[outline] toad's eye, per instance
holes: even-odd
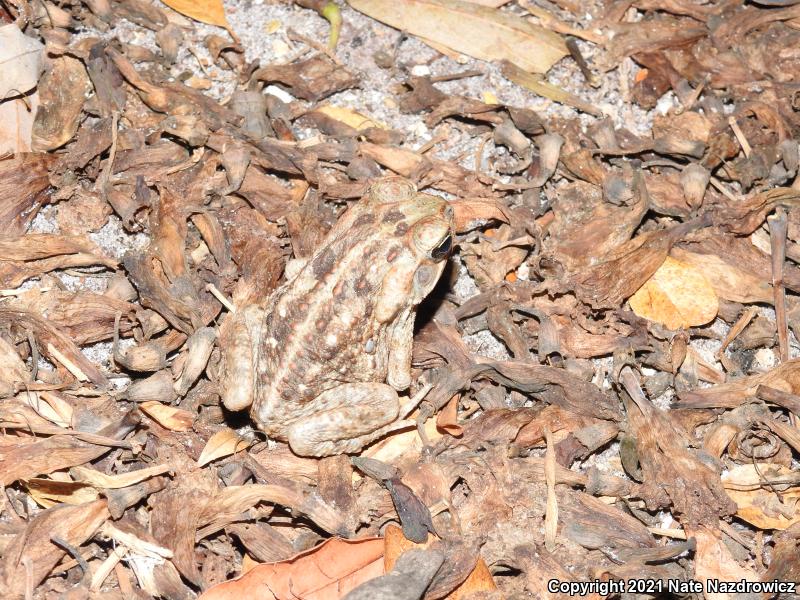
[[[452,235],[448,234],[430,253],[431,258],[437,261],[442,260],[447,257],[450,252],[452,248]]]

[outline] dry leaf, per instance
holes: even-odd
[[[74,467],[69,471],[78,483],[89,484],[95,487],[107,489],[117,489],[130,486],[155,476],[168,472],[173,468],[168,465],[156,465],[154,466],[114,475],[109,475],[93,469],[81,466]]]
[[[342,122],[359,131],[375,127],[382,129],[388,129],[387,125],[384,124],[358,112],[347,108],[330,105],[324,105],[315,109],[315,112],[320,113],[338,121]]]
[[[353,8],[402,31],[442,44],[466,55],[486,61],[505,60],[512,61],[526,71],[543,73],[567,54],[566,45],[560,36],[550,31],[535,26],[520,18],[489,8],[455,0],[407,0],[403,2],[392,0],[347,0]]]
[[[43,478],[34,478],[23,482],[26,488],[33,499],[41,506],[45,508],[50,508],[59,504],[79,505],[100,499],[98,491],[92,487],[80,482],[70,481],[61,481]]]
[[[44,47],[38,40],[24,35],[16,24],[7,24],[0,27],[0,101],[23,94],[37,85],[41,71],[42,59]]]
[[[0,157],[8,153],[13,154],[31,151],[31,138],[34,119],[39,102],[38,92],[34,92],[24,99],[20,98],[11,99],[0,103]]]
[[[225,428],[212,435],[204,447],[198,460],[198,466],[202,467],[210,462],[219,458],[233,454],[246,448],[252,443],[240,436],[233,429]]]
[[[638,316],[663,324],[670,329],[676,329],[702,325],[714,319],[719,309],[719,300],[713,289],[701,271],[686,263],[667,257],[664,262],[653,275],[629,300],[632,309]]]
[[[792,470],[782,465],[761,463],[757,465],[749,464],[735,465],[721,476],[726,492],[737,505],[737,516],[760,529],[773,529],[784,530],[800,521],[800,488],[797,484]],[[794,485],[786,486],[794,480]]]
[[[754,571],[737,563],[727,546],[722,539],[722,534],[717,530],[705,526],[701,526],[696,529],[687,529],[687,535],[695,538],[696,542],[695,561],[695,578],[703,583],[703,589],[708,589],[708,580],[732,582],[744,579],[748,581],[758,581],[759,577]],[[705,592],[704,597],[708,600],[734,600],[738,594]]]
[[[188,431],[192,428],[192,424],[194,420],[194,415],[189,411],[160,403],[155,401],[148,401],[139,405],[141,410],[165,428],[174,431]]]
[[[456,231],[460,232],[467,231],[480,221],[493,219],[507,223],[511,221],[511,217],[507,210],[501,203],[494,199],[488,198],[464,198],[451,201],[450,204],[454,210],[454,219]]]
[[[174,10],[197,21],[222,27],[230,31],[230,25],[227,20],[222,0],[165,0],[165,4]]]
[[[772,303],[774,299],[772,288],[768,281],[762,279],[751,273],[736,267],[724,261],[720,256],[713,254],[703,254],[690,252],[681,248],[673,248],[670,253],[673,258],[692,265],[701,271],[719,297],[733,302],[746,303]]]
[[[459,600],[468,598],[474,593],[485,591],[493,591],[498,589],[483,558],[478,558],[472,571],[458,586],[445,596],[445,600]],[[423,549],[429,547],[438,539],[430,533],[425,543],[415,543],[405,538],[400,527],[390,525],[386,527],[385,534],[384,568],[387,573],[392,570],[400,555],[411,549]]]
[[[334,538],[310,550],[285,561],[257,566],[238,579],[223,583],[207,590],[198,600],[238,600],[242,598],[257,597],[262,600],[293,600],[300,598],[307,600],[338,600],[348,592],[368,580],[383,574],[384,539],[372,538],[357,540],[346,540]]]

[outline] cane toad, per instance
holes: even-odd
[[[405,419],[418,398],[407,400],[402,408],[398,394],[411,384],[411,347],[416,308],[436,284],[442,272],[453,240],[452,208],[441,198],[417,192],[412,182],[396,176],[374,181],[364,197],[351,206],[341,217],[309,260],[261,305],[244,307],[229,315],[221,330],[222,365],[221,382],[223,404],[230,410],[241,410],[250,406],[253,419],[270,437],[287,441],[294,452],[301,455],[318,456],[355,452],[386,433],[408,423]]]

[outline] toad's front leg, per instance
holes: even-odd
[[[309,416],[289,423],[286,434],[291,449],[298,455],[319,457],[337,454],[358,452],[365,446],[393,430],[413,425],[413,421],[398,421],[400,406],[397,392],[389,385],[377,383],[352,383],[340,385],[323,393],[312,402],[320,409]]]
[[[219,380],[221,398],[224,406],[229,410],[238,411],[249,407],[253,402],[256,384],[256,353],[261,341],[261,335],[264,319],[264,310],[256,305],[249,305],[228,316],[220,328],[221,370]]]

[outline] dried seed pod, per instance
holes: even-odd
[[[684,195],[687,204],[694,209],[699,208],[702,204],[706,189],[710,179],[710,171],[696,163],[691,163],[685,167],[681,173],[680,179],[683,187]]]
[[[148,372],[158,371],[166,366],[166,353],[164,349],[161,345],[154,342],[148,342],[134,346],[123,351],[118,351],[116,344],[114,348],[114,361],[118,364],[131,371]]]
[[[140,403],[150,401],[156,401],[164,403],[171,403],[176,397],[173,387],[173,382],[172,378],[167,370],[162,370],[145,379],[134,381],[127,389],[123,397],[132,402]]]
[[[494,128],[493,137],[495,143],[506,146],[518,156],[522,156],[526,154],[530,146],[530,141],[525,136],[514,124],[510,119],[504,119],[503,122]]]
[[[165,330],[168,326],[167,322],[161,315],[154,311],[149,309],[143,309],[141,310],[137,310],[136,315],[137,319],[141,325],[143,336],[148,339]]]
[[[155,477],[137,484],[119,489],[105,489],[103,493],[106,497],[108,501],[108,508],[110,513],[114,519],[118,519],[122,517],[126,509],[136,504],[144,498],[163,489],[168,481],[168,477]]]
[[[687,139],[676,134],[670,134],[655,139],[653,145],[653,150],[660,154],[672,155],[676,154],[690,156],[696,158],[702,158],[705,152],[706,146],[702,141],[697,140]]]
[[[260,91],[247,91],[239,90],[234,93],[231,99],[230,106],[233,111],[244,118],[241,128],[244,132],[254,140],[258,141],[266,137],[273,137],[274,133],[267,116],[267,98]]]
[[[369,157],[355,157],[349,164],[346,171],[347,176],[354,180],[364,180],[379,177],[381,173],[380,167],[376,161]]]
[[[555,172],[558,162],[561,148],[564,142],[564,138],[557,134],[545,134],[535,139],[540,150],[539,163],[540,161],[540,172],[538,177],[534,180],[530,182],[533,187],[541,187]]]
[[[128,279],[122,275],[116,275],[109,280],[104,295],[128,302],[134,301],[137,297],[137,293],[135,289]]]
[[[787,170],[792,174],[796,174],[800,163],[800,149],[796,140],[790,139],[785,139],[779,145],[779,149],[782,160]]]
[[[211,354],[216,337],[214,329],[210,327],[205,327],[198,330],[190,336],[186,343],[186,346],[188,350],[181,374],[174,385],[175,392],[181,396],[185,394],[201,374],[205,368]]]
[[[624,206],[632,204],[634,197],[633,181],[630,176],[627,177],[623,174],[611,172],[604,178],[602,187],[604,199],[611,204],[618,206]]]
[[[166,366],[166,352],[163,346],[154,342],[146,342],[122,351],[119,348],[119,329],[121,313],[116,314],[114,326],[114,334],[112,352],[115,363],[120,365],[129,370],[144,372],[158,371]]]
[[[597,121],[589,127],[589,133],[592,139],[599,148],[616,150],[619,149],[619,145],[613,123],[613,121],[607,117]]]
[[[166,60],[170,63],[175,63],[180,46],[183,41],[183,33],[180,27],[172,23],[169,23],[155,34],[155,38]]]

